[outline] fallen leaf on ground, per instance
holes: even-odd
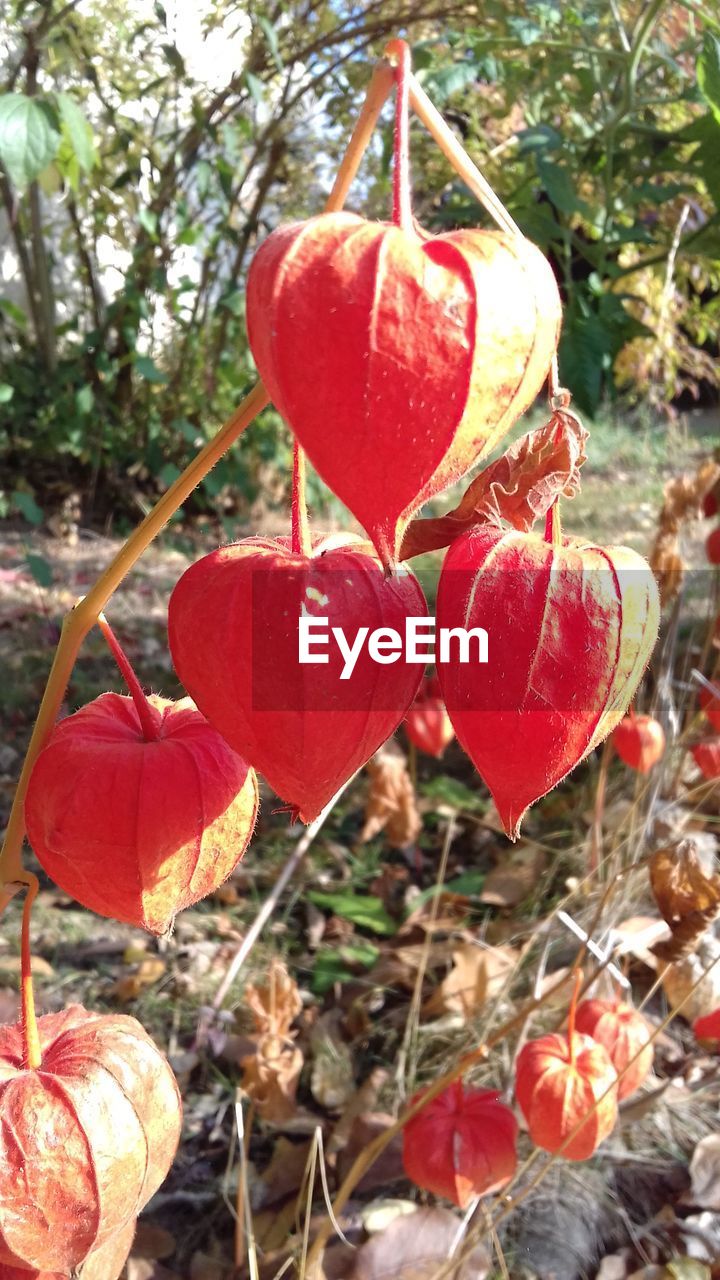
[[[154,985],[165,975],[166,969],[165,961],[161,957],[153,956],[142,960],[133,973],[121,978],[110,988],[109,995],[122,1003],[127,1003],[137,998],[145,988]]]
[[[440,984],[423,1007],[423,1016],[428,1017],[449,1013],[461,1014],[466,1017],[472,1016],[489,1000],[495,997],[503,987],[517,960],[517,951],[505,946],[489,947],[466,944],[453,951],[453,968]]]
[[[521,846],[513,849],[501,865],[494,868],[487,876],[480,900],[483,904],[501,907],[514,907],[524,900],[537,884],[545,868],[546,858],[544,851],[534,846]]]
[[[283,1037],[288,1035],[292,1023],[302,1009],[302,1002],[297,984],[282,963],[274,959],[269,970],[267,983],[263,985],[248,984],[245,991],[245,999],[252,1012],[256,1034],[263,1036],[268,1035]]]
[[[458,1238],[461,1220],[445,1208],[431,1208],[396,1216],[387,1228],[367,1241],[358,1252],[351,1280],[432,1280],[440,1269],[447,1280],[483,1280],[490,1272],[490,1258],[481,1246],[477,1246],[469,1257],[461,1259],[454,1268],[449,1262],[449,1256]],[[458,1255],[464,1251],[458,1246]]]
[[[697,1144],[690,1163],[691,1187],[687,1198],[699,1208],[720,1211],[720,1133],[713,1133],[705,1137]]]
[[[141,1221],[138,1223],[131,1250],[133,1257],[155,1260],[160,1260],[170,1257],[176,1249],[176,1241],[173,1235],[162,1227]]]

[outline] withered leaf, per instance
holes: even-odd
[[[703,870],[693,839],[685,839],[676,845],[656,850],[650,861],[650,879],[652,891],[659,909],[671,930],[671,940],[658,942],[653,949],[656,955],[667,961],[675,961],[692,953],[698,941],[712,921],[720,916],[720,875],[713,873],[709,875]]]
[[[248,984],[245,991],[246,1001],[252,1011],[256,1033],[261,1036],[270,1035],[281,1038],[289,1035],[291,1024],[302,1009],[302,1002],[297,984],[283,964],[274,958],[269,970],[267,983],[263,985]]]
[[[448,1260],[458,1235],[461,1221],[445,1208],[421,1208],[410,1214],[401,1214],[395,1217],[388,1227],[365,1243],[357,1254],[352,1280],[431,1280],[441,1270],[448,1280],[482,1280],[490,1271],[490,1258],[480,1246],[474,1249],[469,1257],[463,1257],[463,1250],[459,1248],[457,1266],[448,1268]]]
[[[691,1187],[689,1197],[694,1205],[709,1210],[720,1211],[720,1133],[712,1133],[703,1138],[697,1145],[693,1154],[690,1165]]]
[[[364,843],[384,831],[390,846],[403,849],[413,844],[419,836],[422,826],[413,785],[408,773],[405,756],[397,744],[390,739],[371,759],[366,766],[370,777],[370,786],[366,803],[364,824],[359,841]]]
[[[517,960],[517,952],[507,946],[485,947],[466,943],[453,952],[453,968],[427,1001],[423,1009],[424,1016],[429,1017],[450,1013],[471,1017],[490,999],[497,995],[504,985]]]
[[[528,531],[539,517],[544,516],[559,496],[572,497],[579,487],[579,470],[585,460],[584,448],[588,433],[575,415],[565,410],[556,411],[544,426],[523,436],[495,462],[479,473],[471,483],[457,507],[443,517],[412,520],[405,534],[400,555],[404,559],[447,546],[462,533],[479,523],[507,521],[517,530]]]
[[[545,866],[546,858],[543,850],[534,845],[530,846],[516,845],[500,865],[491,870],[486,879],[480,899],[484,904],[502,907],[514,907],[525,899],[538,882]]]
[[[241,1064],[243,1073],[241,1083],[242,1090],[254,1103],[259,1115],[265,1120],[274,1124],[280,1124],[292,1117],[296,1109],[296,1096],[298,1084],[304,1061],[302,1051],[289,1039],[269,1034],[259,1038],[255,1053],[243,1058]]]

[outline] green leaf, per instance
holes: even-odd
[[[280,53],[277,35],[274,28],[267,18],[263,16],[258,16],[258,22],[266,38],[269,49],[278,71],[283,71],[283,63]]]
[[[185,78],[186,74],[186,67],[183,57],[175,46],[171,44],[163,44],[161,47],[168,62],[179,78]]]
[[[0,381],[0,404],[8,403],[12,398],[14,394],[14,387],[9,384]]]
[[[147,356],[136,356],[134,362],[135,368],[138,374],[148,382],[157,385],[162,385],[167,383],[168,379],[166,375],[159,369],[151,358]]]
[[[698,85],[703,97],[710,107],[716,119],[720,124],[720,39],[707,30],[704,37],[702,52],[697,63],[697,75]]]
[[[251,95],[256,103],[262,103],[264,94],[264,87],[263,83],[260,79],[250,72],[246,70],[245,75],[245,80]]]
[[[675,1259],[667,1264],[667,1270],[675,1280],[711,1280],[711,1270],[704,1262],[688,1257],[684,1257]]]
[[[43,557],[35,553],[28,553],[26,556],[26,564],[33,578],[38,585],[44,588],[49,588],[53,583],[53,575],[52,568],[48,561]]]
[[[562,136],[554,127],[544,124],[538,124],[518,131],[515,135],[518,140],[518,149],[520,154],[524,154],[546,150],[558,150],[564,142]]]
[[[16,510],[30,523],[34,525],[38,525],[42,523],[43,517],[43,513],[41,509],[30,494],[25,491],[18,490],[11,493],[11,500]]]
[[[78,412],[84,415],[88,415],[92,411],[94,403],[94,395],[91,387],[86,385],[76,391],[75,401]]]
[[[138,221],[145,231],[152,237],[156,237],[158,222],[158,218],[156,213],[143,206],[138,213]]]
[[[57,154],[60,136],[55,119],[47,104],[36,98],[30,98],[20,94],[5,94],[0,97],[0,159],[9,178],[20,191],[33,182]]]
[[[365,895],[358,895],[351,892],[330,893],[311,891],[307,895],[314,904],[332,911],[337,915],[361,927],[382,935],[392,936],[397,930],[397,924],[388,913],[380,899]]]
[[[472,812],[483,810],[487,807],[487,801],[460,781],[446,775],[440,775],[421,786],[422,795],[432,801],[436,801],[440,806]]]
[[[542,154],[538,154],[536,158],[537,170],[545,191],[554,206],[567,215],[578,213],[589,214],[588,206],[577,195],[573,181],[568,170]]]
[[[461,61],[437,70],[427,77],[432,94],[442,100],[446,99],[478,81],[478,69],[476,64],[465,61]]]
[[[92,129],[82,110],[74,100],[66,94],[58,93],[57,99],[63,134],[69,142],[80,169],[85,172],[90,172],[96,163],[96,154]]]
[[[337,982],[346,982],[352,980],[356,975],[352,969],[359,966],[366,969],[371,968],[378,958],[380,953],[378,948],[367,942],[360,941],[354,944],[346,944],[336,948],[321,948],[316,955],[311,984],[314,994],[321,996],[326,994]]]

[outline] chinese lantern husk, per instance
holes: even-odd
[[[562,1150],[562,1156],[573,1161],[587,1160],[613,1129],[617,1116],[617,1076],[605,1048],[586,1035],[575,1032],[572,1036],[572,1054],[567,1036],[551,1034],[525,1044],[518,1057],[515,1089],[517,1101],[527,1122],[530,1137],[536,1145],[551,1153]],[[573,1138],[563,1146],[584,1115],[588,1117]],[[590,1109],[602,1098],[592,1115]]]
[[[43,1061],[37,1070],[24,1069],[24,1039],[21,1025],[0,1027],[0,1265],[66,1273],[127,1228],[164,1180],[174,1156],[180,1134],[181,1102],[172,1070],[151,1039],[135,1019],[122,1015],[96,1016],[76,1005],[38,1019]]]
[[[516,1143],[517,1123],[510,1109],[500,1102],[498,1093],[484,1090],[467,1090],[459,1080],[447,1088],[408,1122],[403,1131],[403,1161],[406,1174],[419,1187],[445,1197],[464,1209],[473,1197],[495,1191],[507,1183],[515,1171],[517,1164]],[[417,1102],[421,1094],[411,1101]]]
[[[340,626],[351,640],[360,627],[390,627],[404,634],[407,616],[425,616],[428,610],[418,581],[406,570],[387,576],[366,543],[351,537],[316,540],[311,557],[292,553],[285,540],[250,539],[212,552],[187,570],[174,589],[169,606],[169,641],[176,672],[196,703],[229,744],[262,773],[279,796],[296,809],[304,822],[311,822],[350,777],[396,729],[416,694],[423,667],[400,660],[391,665],[378,665],[364,648],[350,680],[340,680],[343,661],[334,643],[327,646],[328,665],[301,665],[298,660],[298,620],[303,612],[327,613],[331,626]]]
[[[624,717],[613,733],[612,738],[613,745],[620,759],[630,767],[643,774],[648,773],[663,755],[665,744],[665,736],[661,724],[649,716]]]
[[[175,703],[153,696],[147,701],[158,722],[159,738],[146,741],[132,699],[108,692],[56,726],[32,773],[25,806],[28,837],[41,864],[58,886],[97,913],[162,934],[169,928],[176,913],[207,895],[228,876],[242,856],[254,828],[258,801],[256,776],[187,699]]]
[[[247,293],[248,334],[256,364],[275,405],[289,423],[319,474],[368,531],[384,564],[396,562],[403,531],[417,508],[456,480],[494,446],[533,401],[548,372],[557,345],[561,314],[557,285],[546,258],[526,239],[497,231],[459,231],[433,238],[345,213],[330,213],[276,229],[257,251],[250,268]]]
[[[567,538],[557,547],[535,533],[508,532],[485,524],[460,537],[448,551],[440,578],[437,602],[437,628],[487,628],[489,663],[460,664],[452,650],[449,662],[438,661],[438,672],[447,708],[459,741],[491,791],[506,832],[515,839],[526,808],[556,785],[613,730],[626,711],[652,652],[659,624],[659,604],[656,583],[644,559],[626,548],[602,548]]]
[[[653,1064],[653,1047],[649,1040],[650,1034],[648,1026],[642,1015],[630,1005],[620,1000],[593,999],[585,1001],[578,1005],[575,1017],[575,1025],[577,1029],[605,1047],[618,1076],[624,1071],[618,1083],[618,1099],[622,1100],[634,1092],[645,1080]]]

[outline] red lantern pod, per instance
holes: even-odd
[[[515,839],[528,806],[555,786],[612,731],[624,715],[647,664],[659,629],[659,601],[656,583],[647,563],[635,552],[623,547],[603,548],[565,537],[554,543],[534,533],[509,532],[484,524],[457,539],[448,550],[440,579],[436,609],[438,629],[487,630],[488,662],[478,662],[478,646],[464,662],[457,642],[439,656],[437,668],[447,709],[460,742],[489,788],[507,833]]]
[[[720,737],[706,742],[701,742],[692,748],[692,755],[703,776],[710,781],[720,778]]]
[[[424,663],[411,663],[396,649],[376,661],[370,653],[368,634],[382,630],[404,635],[409,618],[427,616],[427,605],[417,580],[404,568],[388,576],[366,543],[350,535],[316,538],[308,554],[291,550],[286,539],[251,539],[217,550],[190,567],[176,585],[169,603],[169,641],[176,672],[196,703],[229,744],[265,776],[277,794],[309,822],[397,728],[418,689]],[[320,639],[310,647],[322,661],[306,663],[300,661],[300,625],[303,618],[316,620]],[[334,629],[341,630],[350,646],[365,635],[352,670],[335,640]]]
[[[461,1081],[457,1081],[428,1103],[405,1126],[403,1132],[403,1161],[406,1174],[417,1186],[442,1196],[464,1209],[475,1196],[492,1193],[506,1184],[514,1173],[517,1165],[516,1145],[517,1123],[511,1110],[499,1101],[499,1095],[493,1091],[465,1089]],[[419,1094],[413,1100],[413,1105],[423,1095]]]
[[[702,510],[704,517],[711,518],[718,513],[718,500],[715,491],[712,490],[705,494],[702,503]]]
[[[76,1005],[60,1013],[39,1018],[40,1065],[27,1068],[26,1047],[22,1025],[0,1027],[0,1265],[25,1275],[33,1272],[68,1275],[95,1251],[117,1245],[119,1232],[129,1233],[135,1218],[164,1180],[174,1156],[180,1134],[181,1103],[172,1070],[137,1020],[126,1016],[96,1016]]]
[[[568,1160],[579,1161],[589,1158],[614,1127],[617,1116],[617,1076],[606,1049],[586,1035],[574,1031],[570,1036],[550,1034],[526,1044],[517,1059],[516,1097],[527,1123],[531,1140],[547,1152],[561,1152]],[[584,1116],[589,1117],[571,1140],[567,1141]],[[599,1106],[589,1114],[597,1101]]]
[[[708,561],[713,565],[720,565],[720,526],[709,534],[706,540],[706,553]]]
[[[716,1041],[720,1042],[720,1008],[711,1013],[700,1017],[693,1022],[692,1027],[694,1033],[697,1039],[701,1040]]]
[[[665,747],[665,734],[659,722],[649,715],[636,716],[631,710],[631,714],[623,719],[612,734],[613,745],[620,759],[631,768],[642,774],[647,774],[662,757]]]
[[[418,749],[436,758],[441,758],[447,746],[454,737],[454,730],[441,695],[439,682],[435,676],[425,679],[413,703],[406,714],[404,725],[408,738]]]
[[[122,1228],[102,1245],[90,1252],[78,1271],[72,1273],[79,1280],[119,1280],[124,1273],[124,1267],[131,1249],[137,1226],[136,1220],[132,1219]],[[21,1268],[0,1263],[0,1280],[68,1280],[68,1271],[61,1272]]]
[[[622,1100],[634,1092],[645,1080],[653,1064],[653,1045],[649,1042],[650,1034],[648,1025],[642,1015],[629,1004],[620,1000],[593,999],[582,1002],[577,1008],[575,1019],[576,1029],[604,1046],[619,1077],[618,1088],[618,1099]]]
[[[720,699],[709,688],[703,687],[699,690],[698,700],[701,708],[712,726],[716,731],[720,732]]]
[[[153,695],[145,701],[151,728],[144,728],[134,699],[108,692],[58,724],[33,768],[25,803],[28,837],[43,868],[61,889],[95,912],[161,934],[167,932],[177,912],[203,898],[227,878],[244,853],[255,824],[258,800],[256,776],[187,698],[175,703]]]
[[[407,521],[422,504],[462,476],[478,459],[491,450],[534,399],[548,373],[559,336],[561,305],[554,274],[542,253],[519,233],[467,229],[429,237],[416,226],[411,210],[407,150],[407,50],[400,51],[395,160],[394,225],[370,222],[349,212],[328,213],[277,229],[264,241],[251,262],[247,288],[247,328],[253,356],[271,398],[328,486],[343,500],[370,535],[384,564],[395,563]]]

